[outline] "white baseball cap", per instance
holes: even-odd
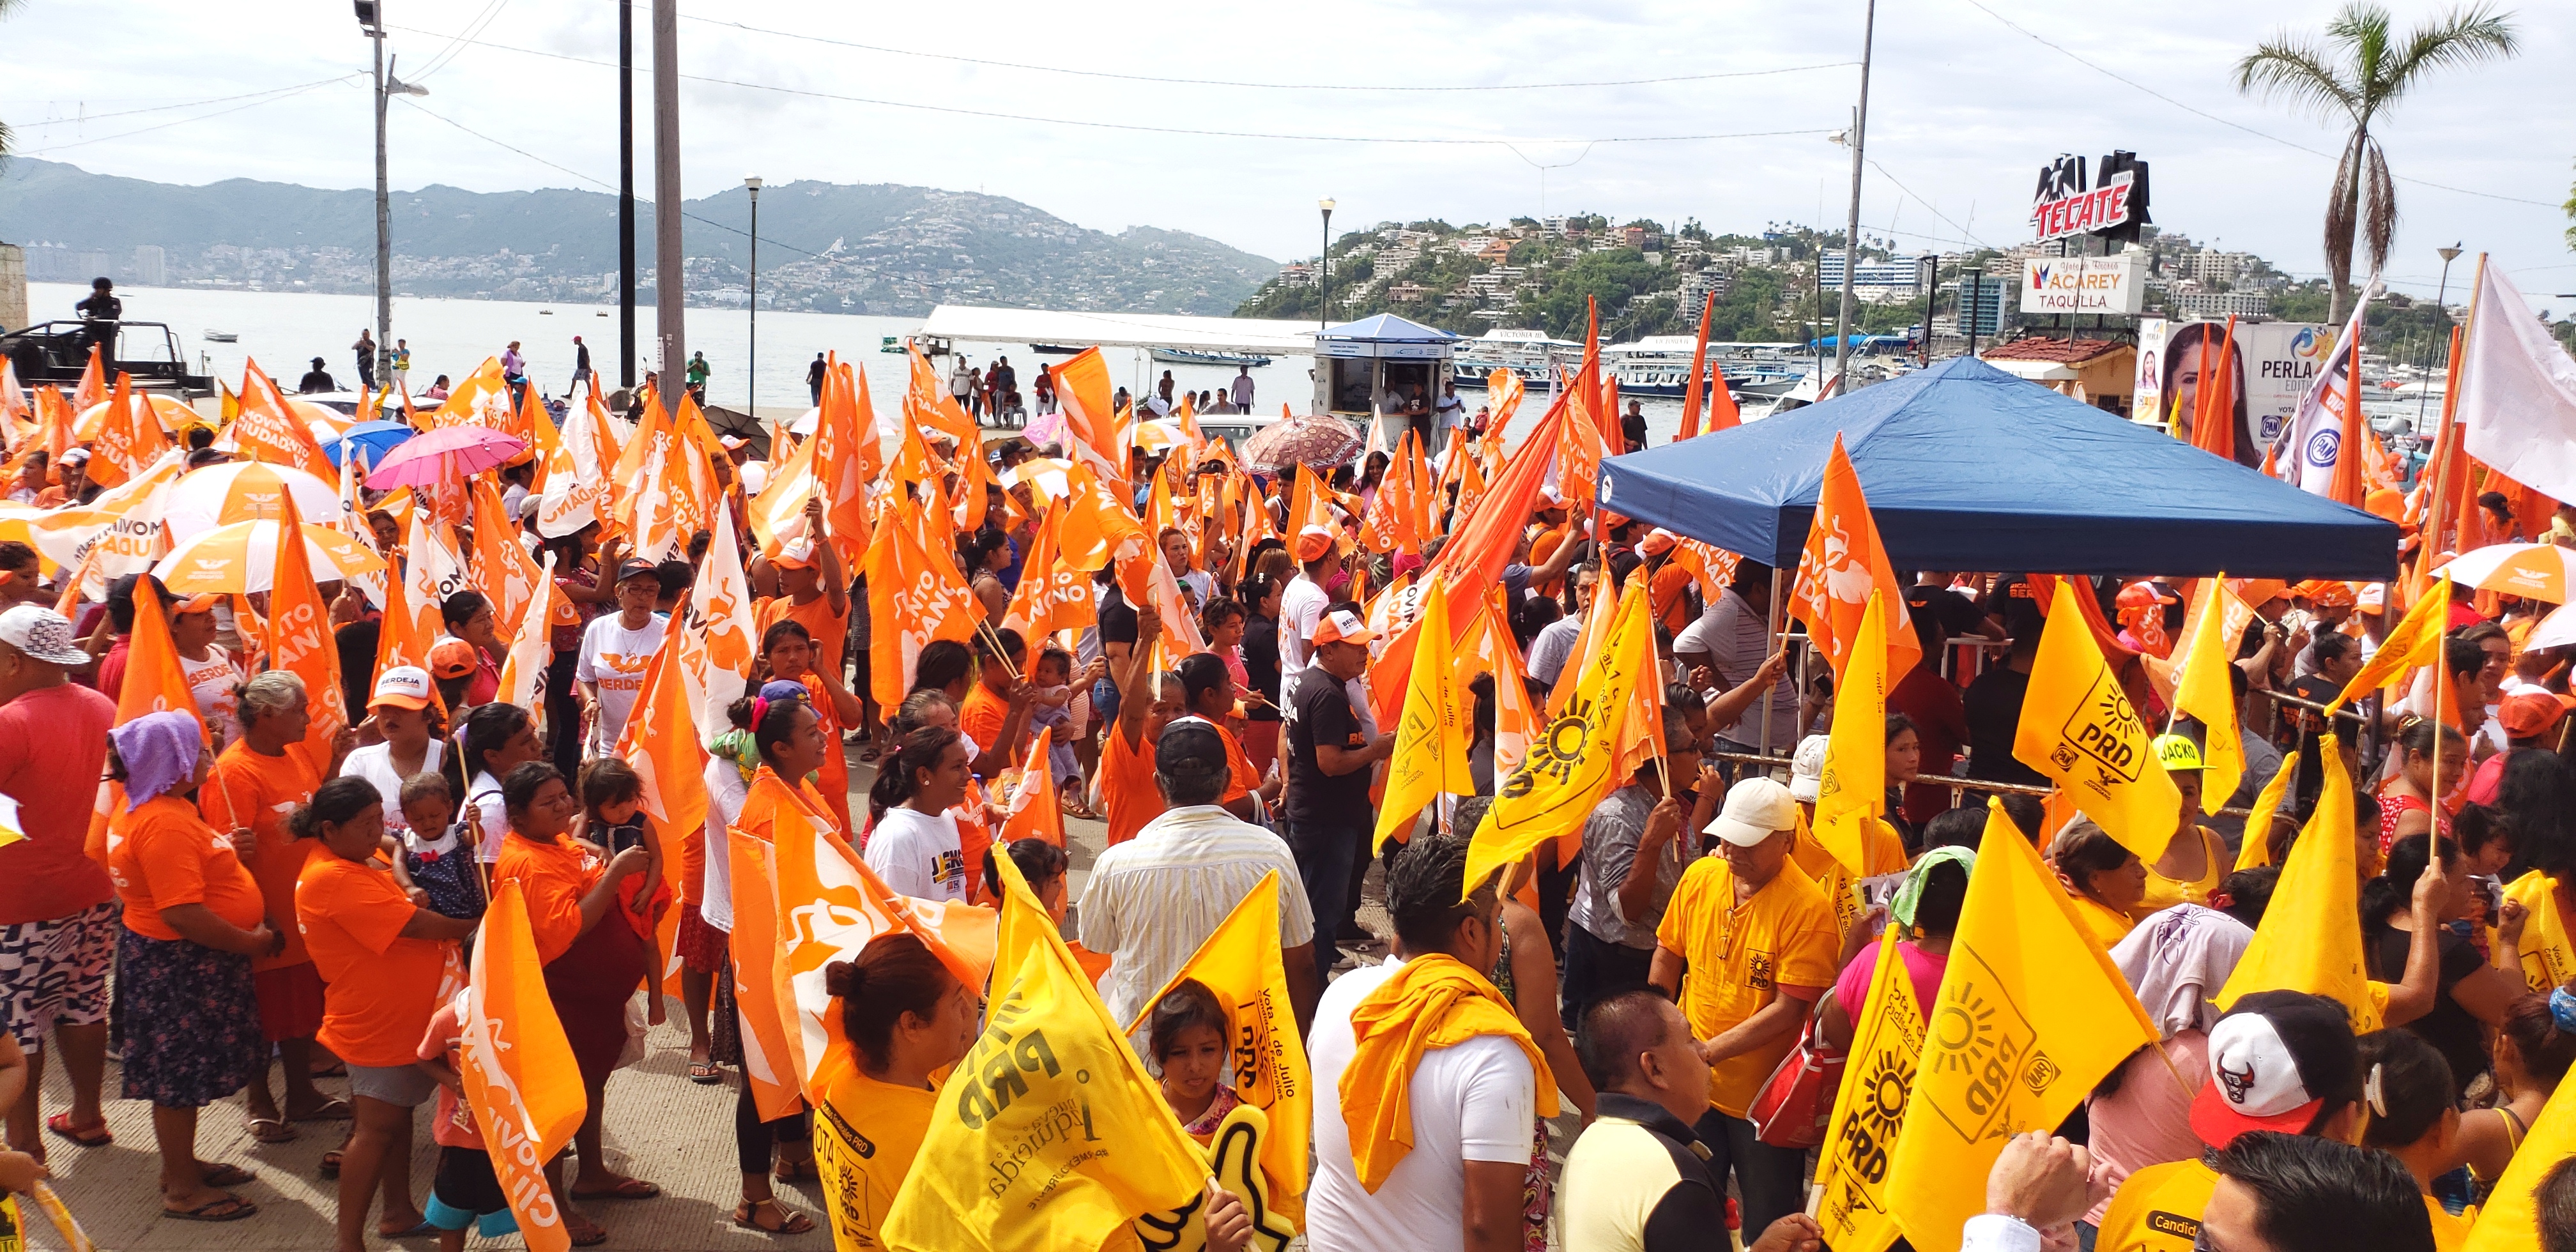
[[[2193,1129],[2208,1145],[2222,1148],[2250,1129],[2303,1134],[2326,1102],[2322,1092],[2348,1088],[2358,1064],[2347,1014],[2335,1001],[2297,992],[2273,991],[2246,995],[2211,1027],[2207,1039],[2210,1080],[2194,1100],[2189,1119]]]
[[[1820,796],[1821,776],[1827,760],[1830,743],[1829,735],[1809,735],[1801,741],[1794,755],[1788,790],[1793,799],[1802,803],[1815,803]]]
[[[427,707],[433,698],[433,688],[431,678],[427,671],[417,666],[402,665],[389,667],[378,676],[368,703],[368,709],[386,706],[417,710]]]
[[[93,658],[78,644],[71,621],[50,609],[32,604],[19,604],[0,614],[0,641],[35,660],[58,666],[74,667],[87,665]]]
[[[1795,802],[1790,789],[1771,779],[1758,777],[1737,782],[1727,791],[1722,811],[1704,830],[1731,844],[1748,847],[1760,844],[1777,832],[1794,829],[1797,820]]]

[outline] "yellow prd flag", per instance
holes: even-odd
[[[2533,869],[2504,888],[2507,899],[2521,903],[2529,915],[2517,948],[2519,971],[2532,994],[2546,995],[2576,976],[2576,945],[2571,945],[2564,921],[2556,905],[2556,881]]]
[[[2321,735],[2318,749],[2325,772],[2315,811],[2285,861],[2263,920],[2215,1002],[2223,1009],[2245,994],[2270,990],[2293,990],[2331,998],[2344,1005],[2356,1035],[2379,1028],[2381,1012],[2371,993],[2364,960],[2357,901],[2353,790],[2334,734]]]
[[[2449,574],[2444,574],[2392,629],[2372,657],[2348,683],[2326,711],[2328,718],[2341,707],[2399,678],[2411,668],[2437,663],[2448,617],[2452,584]]]
[[[2271,864],[2269,845],[2275,816],[2300,767],[2301,751],[2294,749],[2285,755],[2276,773],[2254,800],[2243,828],[2245,833],[2235,869],[2241,871]]]
[[[1873,588],[1854,632],[1844,641],[1848,657],[1835,694],[1834,715],[1816,803],[1815,833],[1820,843],[1856,877],[1867,872],[1863,827],[1884,812],[1885,803],[1885,708],[1887,663],[1885,606],[1880,593]]]
[[[1067,1248],[1098,1248],[1141,1216],[1178,1217],[1189,1248],[1206,1182],[1208,1161],[1179,1125],[1056,929],[1006,856],[995,859],[1005,885],[991,1001],[982,1031],[943,1084],[914,1162],[877,1232],[886,1248],[1046,1252]]]
[[[1420,599],[1422,613],[1419,642],[1411,664],[1375,831],[1375,845],[1383,848],[1389,840],[1409,836],[1418,814],[1442,793],[1473,794],[1476,789],[1470,769],[1468,733],[1454,681],[1453,642],[1447,611],[1447,595],[1426,592]]]
[[[2014,758],[2057,782],[2074,805],[2149,864],[2160,858],[2180,822],[2180,796],[2169,777],[2155,761],[2150,730],[2138,715],[2105,660],[2074,598],[2073,579],[2060,579],[2031,673],[2014,744]]]
[[[1185,979],[1194,979],[1213,992],[1228,1014],[1230,1061],[1228,1084],[1245,1103],[1263,1109],[1269,1118],[1260,1153],[1273,1205],[1302,1226],[1313,1099],[1310,1070],[1287,989],[1278,921],[1279,872],[1274,869],[1248,893],[1173,977],[1148,1000],[1126,1032],[1133,1038],[1159,1001]]]
[[[2105,1075],[2159,1035],[2120,973],[2078,921],[2063,890],[1998,804],[1992,805],[1903,1124],[1890,1162],[1886,1200],[1910,1242],[1923,1252],[1957,1252],[1964,1220],[1983,1210],[1986,1179],[2005,1142],[2016,1133],[2058,1127]]]
[[[2232,662],[2230,623],[2242,623],[2250,614],[2227,588],[2224,574],[2203,581],[2202,596],[2206,599],[2182,669],[2174,698],[2176,711],[2199,720],[2206,729],[2201,752],[2203,764],[2202,806],[2209,811],[2223,807],[2243,778],[2245,762],[2234,693],[2229,676]]]
[[[2576,1153],[2576,1093],[2576,1085],[2562,1084],[2541,1112],[2491,1191],[2460,1252],[2524,1252],[2544,1246],[2539,1231],[2535,1191],[2554,1167]]]
[[[1655,655],[1644,581],[1636,578],[1622,594],[1612,629],[1580,658],[1581,675],[1576,694],[1532,742],[1519,769],[1500,784],[1495,802],[1471,839],[1464,879],[1469,891],[1502,866],[1517,860],[1545,841],[1578,830],[1600,798],[1618,785],[1617,766],[1620,739],[1636,684],[1653,681]]]
[[[1816,1180],[1820,1202],[1815,1215],[1824,1228],[1825,1241],[1838,1252],[1885,1252],[1902,1233],[1887,1206],[1890,1153],[1901,1129],[1925,1040],[1925,1022],[1898,947],[1898,927],[1883,932],[1871,982],[1862,1010],[1852,1016],[1855,1033],[1842,1083],[1822,1147]]]

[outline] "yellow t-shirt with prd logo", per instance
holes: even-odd
[[[1745,1021],[1774,1001],[1782,985],[1819,993],[1834,982],[1839,944],[1833,909],[1813,880],[1792,860],[1785,860],[1778,874],[1742,904],[1735,903],[1735,878],[1723,856],[1705,855],[1685,872],[1657,930],[1658,944],[1686,961],[1678,1000],[1696,1038],[1707,1040]],[[1796,1045],[1795,1031],[1771,1043],[1720,1062],[1710,1069],[1710,1104],[1728,1116],[1742,1118],[1779,1061]]]

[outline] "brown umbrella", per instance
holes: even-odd
[[[1329,415],[1309,414],[1289,417],[1254,433],[1244,446],[1243,455],[1247,468],[1265,472],[1278,472],[1299,464],[1325,469],[1346,465],[1357,457],[1367,442],[1362,432],[1351,424]]]

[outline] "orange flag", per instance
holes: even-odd
[[[611,517],[615,486],[610,474],[617,450],[604,408],[594,391],[581,412],[570,412],[552,447],[547,451],[537,521],[540,536],[558,539],[595,522],[605,524]]]
[[[1555,424],[1567,421],[1567,403],[1563,394],[1524,442],[1471,513],[1463,508],[1433,569],[1451,600],[1448,610],[1452,624],[1468,621],[1474,608],[1466,601],[1499,582],[1515,551],[1560,439]]]
[[[489,474],[478,474],[470,481],[474,554],[470,575],[475,587],[491,601],[500,638],[515,637],[522,614],[538,600],[543,583],[541,572],[518,538],[520,527],[508,517],[499,489]]]
[[[887,514],[866,557],[872,648],[871,680],[873,695],[886,709],[898,706],[908,691],[920,650],[935,639],[970,641],[984,610],[958,574],[955,562],[933,548],[927,537],[932,520],[929,512],[915,502],[899,500]]]
[[[733,965],[745,1078],[763,1120],[775,1120],[802,1107],[802,1093],[786,1026],[788,1006],[780,994],[779,898],[776,891],[776,848],[758,837],[729,828],[723,854],[728,855],[734,926],[728,947]]]
[[[246,361],[239,413],[222,431],[216,446],[239,451],[256,460],[302,469],[327,482],[335,480],[337,473],[308,428],[273,381],[252,361]]]
[[[1837,432],[1789,602],[1792,614],[1807,624],[1812,642],[1826,653],[1837,676],[1843,672],[1872,589],[1881,593],[1887,609],[1887,680],[1892,686],[1920,659],[1921,645],[1905,611],[1904,590],[1884,550],[1860,484]]]
[[[881,472],[882,455],[873,414],[864,387],[863,371],[855,376],[835,358],[828,361],[810,456],[816,487],[825,502],[825,529],[845,569],[857,568],[871,537],[868,515],[869,489]]]
[[[1594,499],[1602,461],[1608,450],[1594,424],[1576,417],[1560,426],[1556,480],[1559,493],[1569,501],[1589,502]]]
[[[149,594],[149,582],[140,582],[134,599],[134,623],[113,725],[121,726],[137,718],[162,711],[184,711],[197,720],[210,747],[214,736],[205,727],[169,633],[166,611],[155,594]],[[123,784],[113,780],[101,780],[85,844],[89,854],[104,865],[109,848],[109,817],[125,807]]]
[[[1064,507],[1051,507],[1035,529],[1020,579],[1002,624],[1020,630],[1024,637],[1033,640],[1060,630],[1081,630],[1095,622],[1096,608],[1092,582],[1083,572],[1066,565],[1059,552],[1059,534],[1063,524]]]
[[[616,482],[630,485],[617,502],[616,518],[631,538],[635,555],[644,560],[661,561],[684,549],[695,530],[704,525],[714,496],[711,472],[693,437],[672,421],[656,400],[648,400],[644,417],[613,470]],[[694,405],[684,398],[685,413],[694,415]]]
[[[93,457],[88,468],[89,478],[107,487],[115,487],[142,473],[169,448],[170,441],[155,411],[132,391],[130,375],[120,370],[105,417],[91,446]]]
[[[84,412],[107,399],[107,385],[100,346],[93,343],[82,373],[71,396],[74,413]]]
[[[1049,760],[1052,728],[1042,726],[1023,764],[1008,771],[1009,791],[1004,808],[1005,821],[997,843],[1004,847],[1023,838],[1040,838],[1059,847],[1065,846],[1063,815]],[[981,875],[980,865],[969,865],[969,876]]]
[[[682,630],[670,628],[648,664],[638,699],[622,730],[615,752],[642,776],[644,806],[661,830],[677,836],[704,828],[709,801],[703,774],[707,759],[688,701],[679,655]],[[666,868],[676,866],[677,858],[666,858]]]
[[[2227,460],[2235,457],[2235,361],[2233,335],[2236,319],[2231,313],[2222,342],[2213,357],[2204,332],[2201,340],[2192,445]]]
[[[1675,441],[1690,439],[1699,435],[1702,403],[1702,381],[1705,371],[1708,336],[1713,313],[1715,293],[1714,288],[1706,294],[1697,332],[1693,358],[1684,384],[1682,416]],[[1723,391],[1722,376],[1718,390]]]
[[[2377,439],[2362,428],[2360,368],[2349,368],[2345,371],[2347,387],[2340,433],[2340,447],[2355,454],[2339,456],[2328,494],[2334,501],[2360,509],[2365,503],[2363,467],[2367,456],[2360,451],[2366,446],[2374,451],[2380,451]],[[2361,349],[2360,334],[2361,317],[2356,316],[2351,331],[2356,337],[2347,360],[2359,362]]]
[[[498,883],[478,930],[459,1023],[458,1072],[503,1193],[531,1252],[565,1252],[572,1243],[542,1170],[578,1128],[587,1113],[585,1089],[545,983],[519,882]]]
[[[1054,369],[1055,385],[1067,438],[1065,447],[1073,460],[1112,481],[1125,481],[1128,467],[1128,445],[1112,405],[1113,388],[1110,373],[1098,349],[1092,348],[1079,353]]]
[[[1153,545],[1126,504],[1110,493],[1088,466],[1078,464],[1067,474],[1068,494],[1062,505],[1063,518],[1058,537],[1060,559],[1072,569],[1091,573],[1114,560],[1125,564],[1144,554]],[[1131,599],[1141,602],[1141,589]]]
[[[310,718],[306,738],[292,747],[303,755],[317,778],[327,773],[331,761],[333,737],[351,722],[328,605],[315,582],[293,492],[283,492],[266,632],[267,666],[295,673],[306,685]]]
[[[1421,537],[1416,530],[1412,462],[1420,455],[1414,432],[1408,428],[1400,441],[1396,452],[1363,519],[1362,538],[1372,551],[1387,553],[1411,549],[1419,545]]]
[[[512,401],[498,357],[488,357],[481,365],[452,387],[448,396],[437,409],[425,415],[424,430],[462,424],[478,424],[505,430],[512,424]]]

